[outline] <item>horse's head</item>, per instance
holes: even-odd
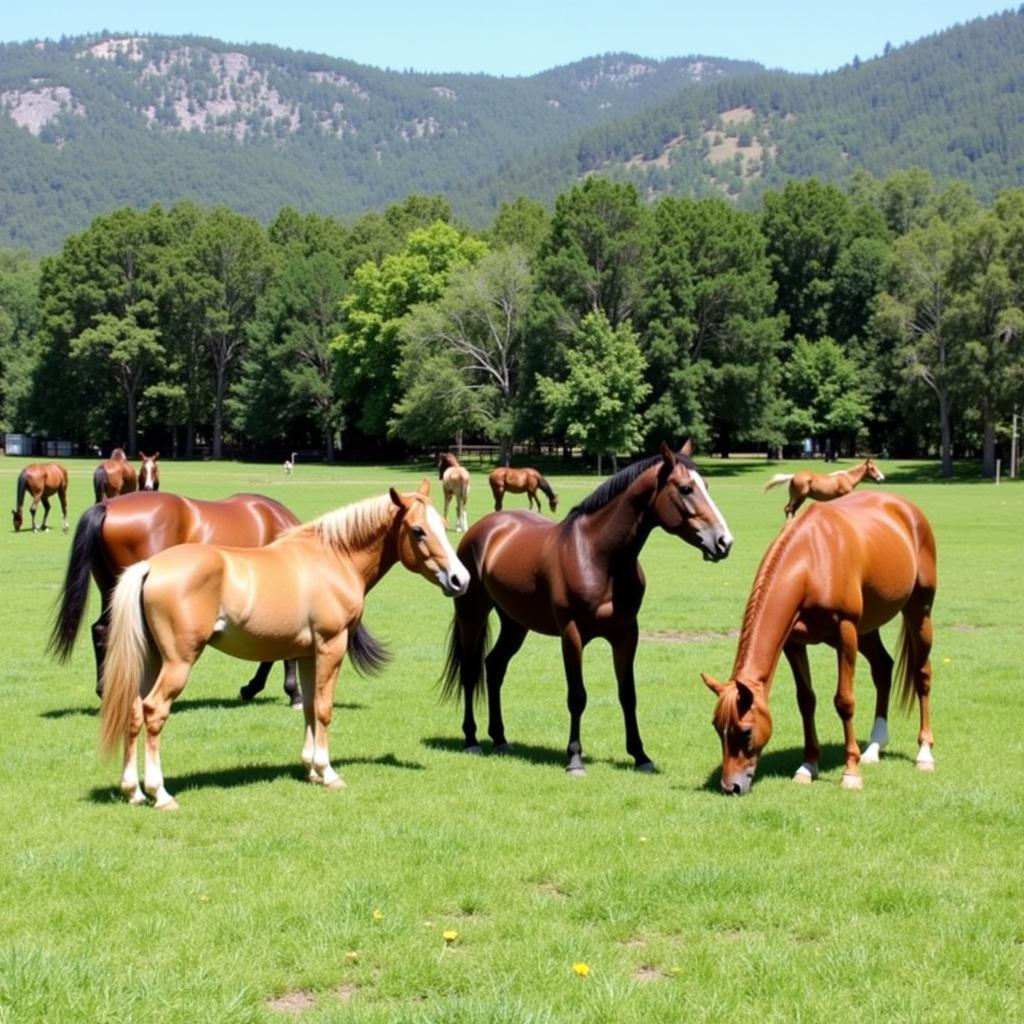
[[[146,491],[159,491],[159,469],[158,465],[159,451],[150,456],[140,450],[139,455],[142,464],[139,473],[139,490]]]
[[[552,492],[548,499],[549,503],[549,508],[552,513],[556,512],[559,499],[557,493]]]
[[[772,732],[772,720],[763,684],[747,684],[736,679],[724,684],[703,673],[701,679],[718,698],[713,717],[713,724],[721,739],[723,755],[721,786],[727,795],[745,795],[750,791],[761,751],[770,739]]]
[[[872,480],[876,482],[880,482],[884,481],[885,477],[881,470],[875,465],[871,459],[867,459],[864,464],[865,470],[865,474]]]
[[[455,464],[451,453],[447,452],[440,452],[438,459],[438,478],[443,480],[446,469]]]
[[[12,511],[13,521],[13,528],[15,532],[19,532],[23,524],[23,514],[21,508]]]
[[[711,498],[706,484],[690,458],[693,448],[688,440],[677,456],[664,441],[661,447],[662,463],[658,471],[658,486],[653,508],[659,525],[669,533],[678,536],[702,551],[705,560],[716,561],[726,558],[734,541],[727,524]]]
[[[404,566],[440,586],[447,596],[459,596],[468,589],[470,575],[449,542],[444,522],[441,516],[429,501],[430,483],[425,479],[416,493],[402,494],[391,488],[390,498],[398,508],[398,556]]]

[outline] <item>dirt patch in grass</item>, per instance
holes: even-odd
[[[296,990],[268,1000],[266,1004],[269,1009],[275,1012],[296,1015],[304,1012],[313,1006],[315,1001],[311,993],[301,990]]]
[[[676,631],[640,632],[640,640],[644,642],[675,644],[684,644],[703,643],[726,639],[733,639],[739,636],[739,629],[731,629],[723,632],[713,631]]]

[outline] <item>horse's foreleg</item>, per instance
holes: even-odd
[[[160,757],[160,735],[174,700],[185,687],[192,664],[185,660],[164,662],[152,688],[141,702],[143,722],[146,730],[144,785],[146,793],[154,800],[157,810],[176,810],[178,805],[174,798],[166,791]]]
[[[99,618],[93,623],[91,628],[97,676],[95,690],[98,697],[102,697],[103,691],[103,672],[109,629],[109,612],[108,595],[104,595],[104,604]]]
[[[834,705],[843,725],[844,734],[845,760],[842,782],[843,788],[860,789],[863,784],[859,769],[860,753],[854,729],[853,718],[855,708],[854,679],[858,642],[856,625],[851,620],[843,620],[839,622],[837,650],[838,670],[838,682]]]
[[[796,685],[796,697],[803,724],[804,740],[804,761],[793,776],[793,781],[800,783],[809,783],[818,777],[820,754],[820,746],[816,732],[815,721],[816,697],[812,687],[808,655],[805,645],[790,642],[784,645],[783,651],[790,665]]]
[[[488,732],[493,742],[493,748],[496,753],[506,753],[511,749],[506,739],[501,706],[501,690],[510,660],[521,648],[528,631],[517,623],[505,616],[501,616],[501,627],[498,639],[485,660],[486,680],[488,699]]]
[[[859,650],[869,663],[876,694],[875,717],[868,745],[861,755],[861,764],[873,764],[879,762],[880,752],[889,742],[887,722],[891,690],[893,661],[881,640],[878,630],[861,635],[859,639]]]
[[[340,666],[347,648],[347,633],[343,632],[329,641],[319,643],[314,659],[301,659],[299,668],[303,691],[303,707],[306,718],[306,737],[303,753],[303,761],[309,773],[310,781],[318,782],[330,789],[340,789],[345,787],[344,781],[331,765],[329,756],[328,735],[333,712],[334,691]],[[312,686],[307,681],[306,676],[312,674]]]
[[[295,659],[291,659],[283,661],[283,688],[292,708],[296,710],[301,710],[303,706],[302,697],[297,678],[297,668]]]
[[[634,758],[637,769],[646,772],[654,772],[658,770],[644,750],[637,722],[634,665],[639,633],[635,619],[626,630],[611,639],[613,663],[617,681],[619,703],[623,713],[626,741],[626,750]]]
[[[587,703],[587,697],[582,674],[582,654],[583,644],[577,626],[572,622],[562,634],[562,652],[567,684],[567,703],[570,716],[570,732],[567,750],[567,773],[577,776],[585,776],[580,735],[581,719]]]
[[[42,499],[42,503],[44,511],[42,523],[40,530],[44,533],[47,529],[47,522],[51,507],[49,499],[45,495]]]

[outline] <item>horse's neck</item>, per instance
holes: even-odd
[[[653,520],[648,513],[657,485],[655,475],[652,482],[644,480],[645,472],[624,491],[587,517],[594,550],[603,553],[608,562],[632,562],[636,561],[654,526]]]
[[[390,569],[398,559],[397,541],[389,524],[372,540],[355,550],[349,549],[344,555],[339,550],[335,555],[340,559],[349,561],[353,565],[364,584],[364,592],[369,592]]]

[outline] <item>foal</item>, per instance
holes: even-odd
[[[438,469],[444,492],[444,517],[447,522],[449,507],[453,496],[456,502],[456,532],[462,532],[468,529],[468,519],[467,506],[470,483],[470,474],[451,452],[444,452],[439,455]]]

